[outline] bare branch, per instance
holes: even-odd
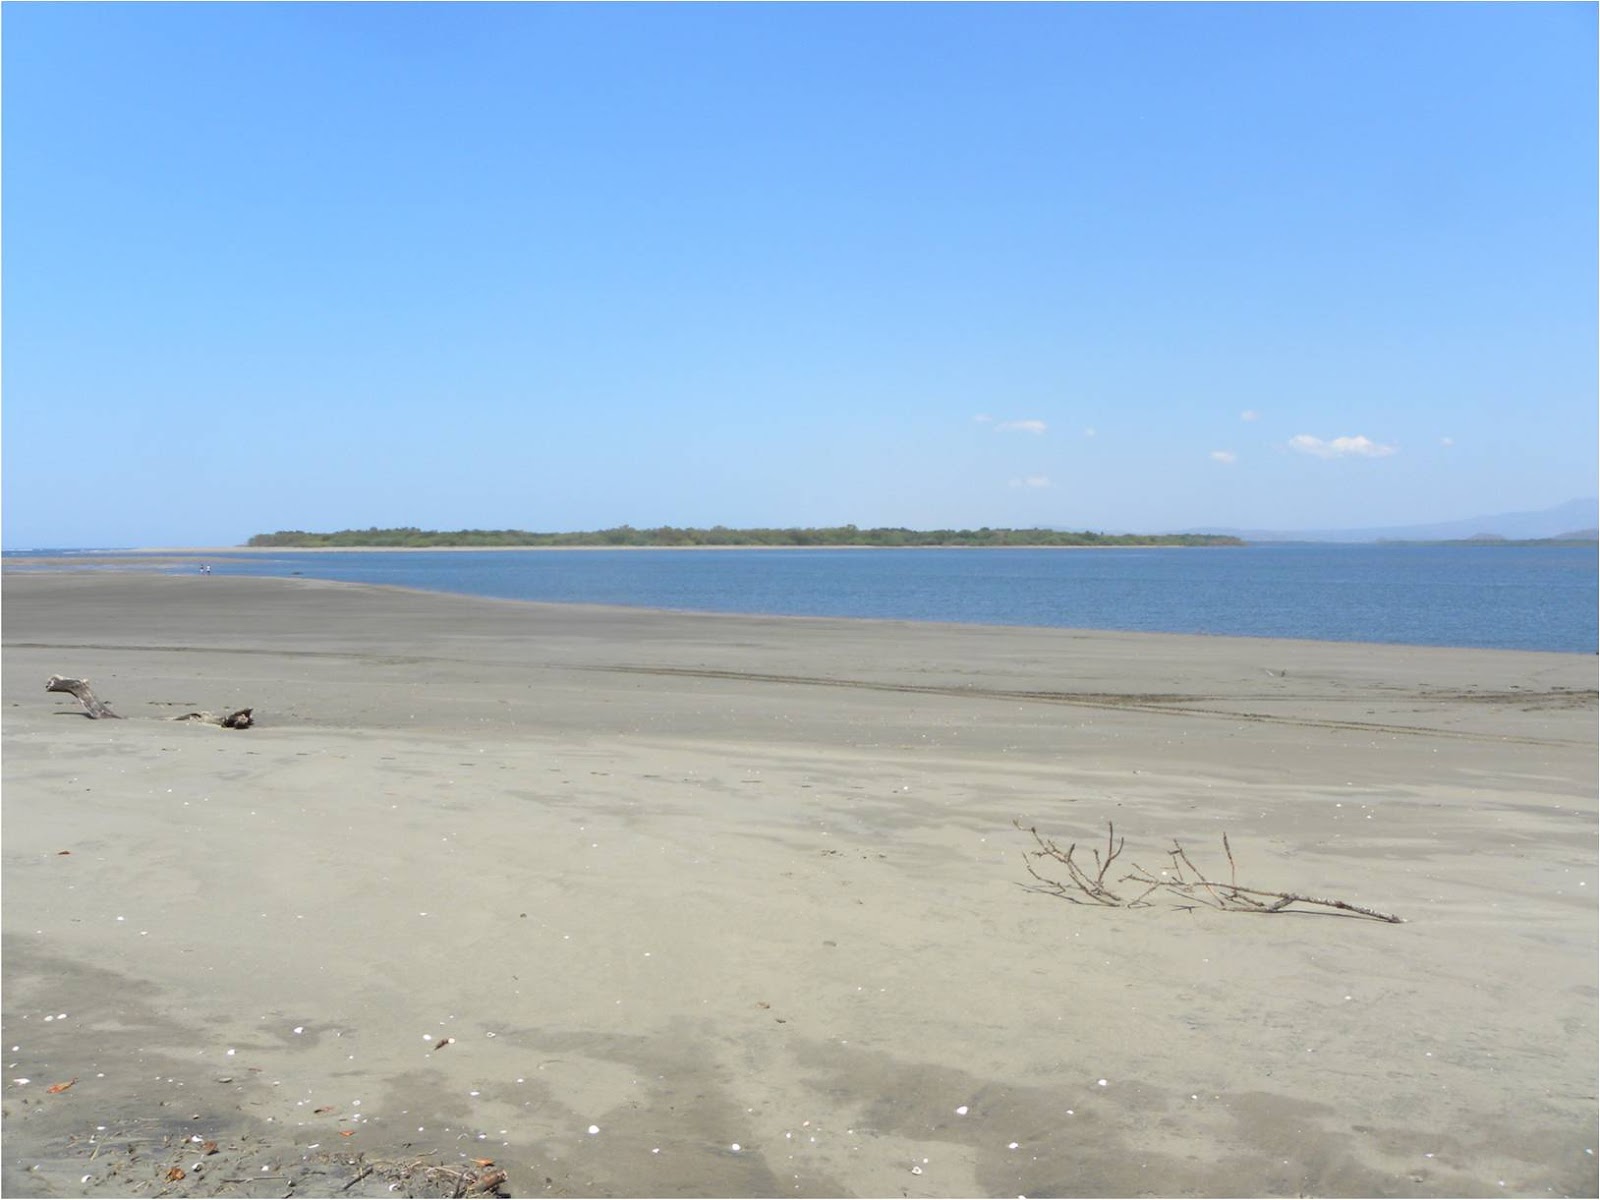
[[[1030,875],[1043,886],[1039,889],[1076,903],[1090,902],[1109,907],[1148,907],[1148,897],[1160,891],[1186,903],[1179,906],[1192,909],[1196,904],[1225,911],[1277,913],[1297,904],[1328,908],[1393,924],[1405,923],[1399,916],[1354,903],[1293,892],[1246,887],[1237,884],[1237,864],[1226,833],[1221,840],[1231,870],[1228,884],[1209,880],[1176,839],[1168,853],[1172,869],[1157,876],[1136,863],[1120,880],[1144,885],[1144,890],[1131,900],[1124,900],[1105,884],[1107,872],[1124,849],[1125,839],[1117,839],[1113,826],[1109,821],[1106,854],[1093,850],[1096,869],[1092,876],[1074,861],[1075,842],[1064,852],[1052,841],[1042,836],[1035,827],[1026,827],[1040,849],[1024,853],[1024,863]],[[1041,873],[1028,861],[1029,857],[1054,861],[1064,866],[1070,884]],[[1017,829],[1024,829],[1019,820],[1013,822]]]
[[[1211,884],[1205,881],[1203,875],[1188,857],[1181,845],[1174,839],[1174,845],[1175,849],[1172,853],[1185,864],[1195,877],[1195,883],[1204,887],[1216,902],[1219,907],[1224,907],[1222,900],[1215,892]]]

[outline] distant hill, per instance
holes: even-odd
[[[1535,539],[1596,541],[1596,520],[1600,499],[1576,499],[1548,509],[1479,516],[1432,524],[1341,529],[1289,530],[1239,529],[1212,527],[1184,531],[1237,537],[1249,542],[1273,542],[1304,541],[1353,543],[1387,541],[1442,541],[1476,539],[1530,540]]]

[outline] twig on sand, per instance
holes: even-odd
[[[411,1194],[419,1184],[434,1189],[448,1188],[450,1196],[456,1200],[466,1197],[490,1197],[499,1195],[508,1178],[506,1170],[495,1168],[491,1160],[483,1160],[484,1165],[458,1169],[430,1163],[426,1155],[406,1163],[380,1162],[368,1166],[364,1174],[374,1171],[395,1183],[406,1185]]]
[[[1106,857],[1102,863],[1098,849],[1093,851],[1097,869],[1092,877],[1074,861],[1076,842],[1063,852],[1055,843],[1044,838],[1034,829],[1029,829],[1041,848],[1033,857],[1047,857],[1064,864],[1077,890],[1095,903],[1107,906],[1124,906],[1128,903],[1105,886],[1105,874],[1123,847],[1114,841],[1114,829],[1108,821],[1108,840]],[[1080,903],[1075,896],[1071,896],[1062,885],[1038,874],[1025,859],[1025,864],[1030,874],[1048,887],[1058,889],[1070,899]]]
[[[363,1166],[361,1171],[340,1188],[341,1192],[347,1191],[356,1184],[374,1172],[375,1167],[369,1164]]]
[[[1168,853],[1171,866],[1157,875],[1138,865],[1115,882],[1144,884],[1144,891],[1127,901],[1106,886],[1105,874],[1124,846],[1109,821],[1106,858],[1094,851],[1096,871],[1092,876],[1073,858],[1077,848],[1074,842],[1065,851],[1033,828],[1014,821],[1014,826],[1031,834],[1039,849],[1024,852],[1025,869],[1041,886],[1034,888],[1076,903],[1089,903],[1113,907],[1148,907],[1148,897],[1157,892],[1192,903],[1181,907],[1203,905],[1225,911],[1277,913],[1299,904],[1328,908],[1392,924],[1405,923],[1402,917],[1358,904],[1295,892],[1266,890],[1237,884],[1237,864],[1225,833],[1222,840],[1230,868],[1230,882],[1209,881],[1176,839]],[[1029,859],[1045,859],[1064,866],[1070,884],[1041,874]]]

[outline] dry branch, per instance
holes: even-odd
[[[1237,865],[1225,833],[1222,840],[1230,868],[1230,882],[1224,883],[1207,879],[1177,840],[1168,852],[1170,867],[1156,875],[1135,863],[1131,872],[1115,882],[1144,884],[1144,890],[1131,900],[1124,900],[1106,886],[1105,874],[1124,846],[1108,821],[1108,849],[1104,861],[1095,850],[1096,873],[1092,876],[1074,858],[1077,847],[1074,842],[1063,852],[1055,842],[1040,835],[1036,828],[1013,824],[1032,835],[1039,849],[1024,852],[1025,869],[1040,884],[1036,889],[1076,903],[1090,903],[1114,907],[1143,907],[1153,893],[1162,892],[1174,898],[1222,910],[1267,913],[1282,912],[1294,903],[1329,908],[1389,923],[1404,923],[1402,917],[1353,903],[1286,891],[1275,891],[1237,885]],[[1064,866],[1070,884],[1040,873],[1029,859],[1047,859]]]

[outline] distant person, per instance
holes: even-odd
[[[211,573],[211,567],[207,564],[201,564],[199,569],[201,574],[208,575]]]

